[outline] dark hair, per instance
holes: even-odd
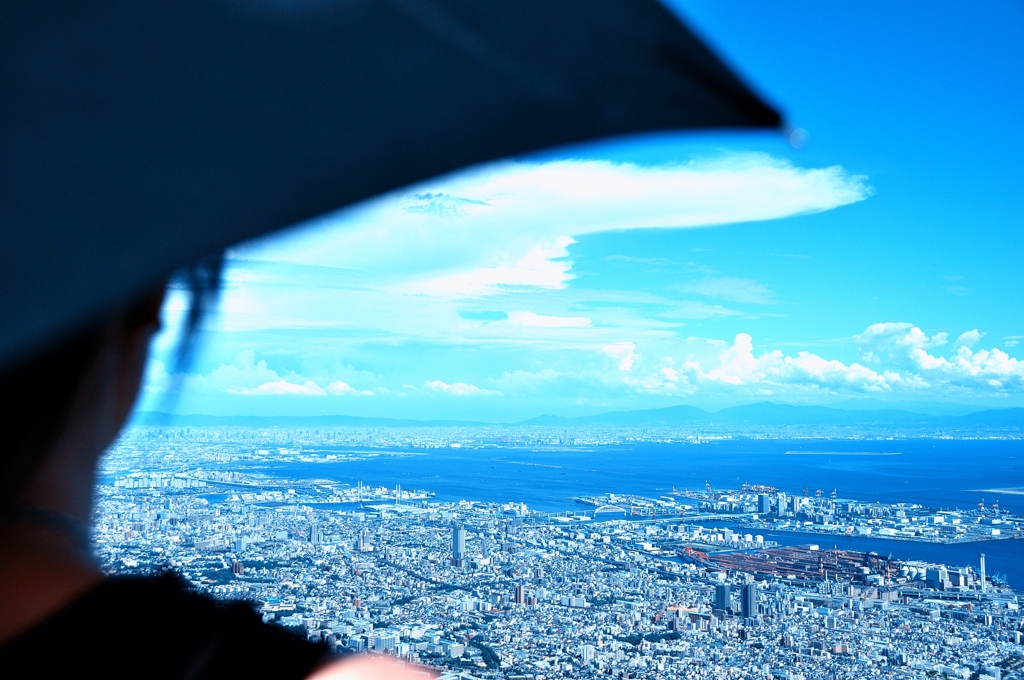
[[[0,374],[0,392],[5,398],[0,413],[0,499],[12,500],[39,468],[70,415],[70,409],[88,370],[95,361],[102,346],[103,334],[112,316],[107,316],[22,361]],[[182,335],[177,348],[174,369],[177,374],[186,369],[195,349],[197,334],[204,315],[215,305],[221,282],[222,258],[218,257],[204,262],[181,273],[175,280],[190,291],[191,300]],[[121,308],[129,325],[138,325],[147,314],[149,299]]]
[[[189,291],[191,300],[186,316],[184,327],[176,350],[172,373],[179,376],[187,369],[195,352],[200,327],[205,316],[216,306],[221,288],[224,261],[222,256],[206,260],[180,273],[180,285]]]

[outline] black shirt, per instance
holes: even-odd
[[[198,680],[205,679],[227,680],[232,678],[288,680],[305,678],[328,657],[326,647],[311,643],[282,629],[264,623],[250,606],[240,603],[219,603],[194,591],[177,578],[169,575],[152,578],[110,578],[43,622],[0,647],[0,677],[73,678]]]

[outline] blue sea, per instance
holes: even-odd
[[[584,509],[569,497],[613,492],[657,497],[686,489],[703,489],[706,482],[719,489],[735,489],[744,483],[772,485],[792,494],[836,491],[839,497],[868,501],[916,503],[937,509],[972,508],[983,499],[987,506],[997,499],[1001,509],[1024,515],[1024,442],[993,440],[970,441],[952,440],[833,441],[832,440],[726,440],[700,444],[644,443],[611,446],[551,448],[415,449],[317,449],[325,454],[347,452],[362,454],[354,461],[322,463],[281,463],[265,469],[292,478],[328,478],[340,483],[393,486],[434,491],[438,500],[476,500],[490,502],[524,502],[531,508],[553,512]],[[940,545],[882,539],[815,537],[806,534],[782,533],[765,537],[786,544],[817,543],[889,554],[896,558],[933,560],[955,565],[976,564],[979,552],[986,552],[989,573],[1004,573],[1016,587],[1024,586],[1024,540],[1003,540],[951,545]]]

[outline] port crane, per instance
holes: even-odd
[[[696,550],[690,546],[684,546],[680,552],[680,557],[702,566],[714,566],[707,554],[703,552]]]
[[[742,492],[771,494],[778,492],[778,488],[770,485],[754,484],[744,483],[741,487]]]

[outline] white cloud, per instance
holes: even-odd
[[[963,346],[970,348],[977,344],[985,334],[978,331],[978,329],[964,332],[957,338],[953,345],[954,349]]]
[[[480,386],[479,380],[450,382],[418,379],[409,374],[393,376],[395,392],[382,385],[371,390],[355,387],[348,380],[368,381],[383,378],[347,365],[333,371],[275,371],[250,350],[237,352],[234,358],[203,374],[186,376],[184,384],[189,392],[248,399],[260,396],[338,398],[378,395],[376,399],[431,395],[469,398],[542,395],[548,398],[605,400],[635,395],[815,399],[869,394],[919,399],[943,396],[990,398],[1024,394],[1024,362],[997,348],[978,349],[984,335],[978,328],[960,334],[952,344],[945,333],[928,334],[910,323],[878,323],[851,337],[860,348],[857,361],[845,361],[808,351],[787,352],[776,347],[756,350],[753,336],[738,332],[730,341],[695,337],[680,339],[673,334],[640,336],[634,341],[597,341],[589,335],[602,329],[590,328],[574,345],[553,342],[543,354],[544,368],[502,371],[487,379],[489,390]],[[156,393],[172,380],[158,360],[150,365],[147,375],[147,393]],[[476,377],[480,367],[465,366]]]
[[[669,308],[661,314],[668,318],[691,319],[701,319],[734,316],[741,314],[739,311],[718,305],[711,305],[701,301],[680,300],[671,302]]]
[[[999,396],[1024,390],[1024,363],[997,349],[973,351],[969,345],[977,344],[983,334],[976,330],[963,333],[953,345],[953,354],[948,357],[932,354],[930,350],[949,344],[945,332],[929,336],[919,328],[907,323],[879,323],[852,337],[860,346],[860,356],[874,368],[858,362],[846,363],[805,351],[790,356],[777,349],[754,353],[752,336],[741,332],[728,344],[713,340],[705,341],[708,349],[719,346],[717,355],[704,360],[691,359],[681,363],[666,357],[647,378],[623,380],[631,389],[656,394],[672,393],[677,390],[687,393],[714,391],[753,395],[768,393],[779,395],[897,393],[908,395],[954,394],[964,396]]]
[[[879,363],[883,361],[897,367],[909,370],[929,370],[939,367],[945,360],[927,353],[929,349],[945,345],[948,341],[947,333],[941,332],[929,337],[911,323],[899,323],[879,323],[871,325],[862,333],[854,336],[854,340],[861,346],[860,355],[867,362]]]
[[[778,349],[765,352],[755,357],[751,335],[739,332],[731,345],[720,352],[717,366],[705,372],[696,361],[687,366],[697,380],[725,384],[737,387],[749,385],[766,386],[784,386],[832,390],[848,389],[856,391],[876,392],[889,390],[885,377],[857,363],[848,365],[836,360],[828,360],[808,352],[800,352],[794,357],[785,355]]]
[[[680,373],[670,366],[661,367],[661,373],[668,382],[677,383],[681,380],[685,380],[685,374]]]
[[[558,237],[547,243],[533,246],[515,263],[491,267],[483,267],[464,272],[421,280],[395,287],[395,291],[449,297],[479,297],[497,292],[503,288],[523,288],[528,287],[554,289],[561,289],[574,277],[570,274],[571,262],[560,258],[568,257],[567,247],[576,241],[569,237]]]
[[[720,353],[720,366],[706,373],[700,373],[698,364],[697,370],[702,378],[734,385],[740,385],[757,380],[758,361],[753,357],[752,337],[745,333],[740,333],[735,338],[733,344]]]
[[[839,166],[806,169],[762,153],[728,155],[714,160],[652,166],[589,160],[563,160],[539,163],[509,161],[487,165],[431,181],[400,193],[390,195],[315,221],[316,229],[301,229],[234,249],[235,258],[281,261],[367,272],[369,280],[396,292],[468,297],[492,294],[507,287],[563,288],[572,277],[567,247],[584,234],[635,228],[681,228],[773,219],[827,210],[866,199],[871,192],[862,176],[852,176]],[[764,301],[765,291],[733,282],[733,294]],[[729,282],[719,283],[724,292]]]
[[[250,393],[245,390],[254,390],[263,385],[277,383],[285,378],[269,368],[265,360],[255,361],[255,353],[251,350],[244,350],[237,353],[231,363],[223,363],[206,375],[189,375],[186,382],[190,389],[199,390],[226,391],[238,394]],[[297,376],[291,376],[294,383]]]
[[[632,370],[634,363],[638,357],[636,353],[636,344],[632,342],[618,342],[602,347],[602,352],[619,361],[618,367],[620,371],[627,372]]]
[[[874,323],[863,332],[854,336],[855,340],[862,345],[878,347],[898,347],[922,349],[926,349],[943,346],[948,343],[948,333],[941,332],[929,337],[919,328],[905,322]]]
[[[544,328],[575,328],[591,326],[591,319],[584,317],[571,317],[540,315],[533,312],[525,311],[513,311],[507,313],[509,323],[522,326]]]
[[[244,395],[287,395],[310,396],[324,396],[328,393],[315,383],[308,380],[302,384],[289,383],[283,379],[264,383],[252,388],[229,387],[226,391],[231,394]]]
[[[347,395],[373,396],[376,393],[372,390],[358,390],[354,388],[346,382],[339,380],[328,384],[326,390],[329,394],[342,396]]]
[[[461,382],[450,384],[439,380],[425,381],[425,387],[430,390],[436,392],[456,396],[500,396],[503,394],[499,391],[482,389],[474,385]]]
[[[539,388],[548,386],[559,378],[561,374],[550,368],[546,368],[536,372],[517,370],[511,372],[505,371],[501,378],[496,379],[491,382],[504,390],[521,391],[533,391]]]
[[[304,376],[292,371],[282,375],[269,367],[266,360],[256,361],[253,349],[238,352],[230,363],[222,363],[208,373],[182,375],[184,388],[190,393],[223,393],[246,396],[269,395],[315,396],[320,397],[330,395],[340,396],[347,395],[370,396],[376,394],[371,390],[359,390],[342,380],[330,380],[318,375]],[[164,363],[157,358],[148,363],[145,385],[146,392],[157,393],[165,390],[172,385],[172,377],[167,373]],[[346,371],[362,374],[346,366]],[[267,354],[280,354],[280,352],[267,352]],[[372,374],[360,376],[372,378]],[[328,382],[326,388],[321,386]]]
[[[341,380],[330,383],[327,387],[327,392],[336,395],[354,394],[358,392],[347,383]]]
[[[767,304],[775,304],[776,300],[772,291],[762,284],[752,279],[729,277],[709,277],[702,280],[682,285],[678,288],[684,292],[690,292],[709,297],[720,298],[735,302],[766,305]]]
[[[164,362],[155,358],[151,358],[148,362],[145,371],[143,382],[143,391],[149,393],[160,393],[165,391],[171,386],[171,377],[167,370]]]

